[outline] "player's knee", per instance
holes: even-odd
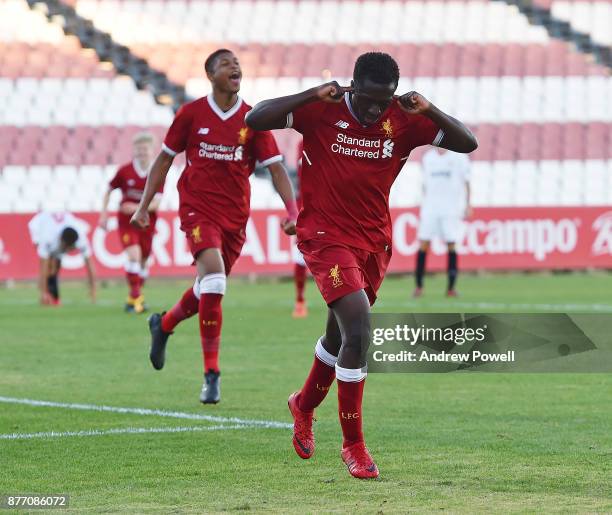
[[[426,252],[428,251],[429,247],[429,241],[421,241],[419,247],[421,251]]]
[[[315,349],[315,354],[319,360],[331,367],[335,366],[338,360],[338,353],[340,346],[334,351],[330,348],[330,342],[323,335],[317,342]]]
[[[196,257],[196,260],[198,264],[198,272],[200,275],[205,274],[203,276],[217,274],[225,274],[225,264],[220,249],[216,248],[207,248],[199,253]]]
[[[198,277],[196,277],[193,287],[193,292],[195,297],[199,299],[200,297],[200,281],[202,280]]]
[[[361,352],[369,346],[369,332],[368,328],[364,327],[363,328],[361,324],[357,327],[350,328],[345,331],[343,336],[343,340],[342,344],[347,347],[357,352]]]
[[[140,274],[141,272],[141,266],[139,262],[138,261],[128,260],[125,264],[124,269],[125,267],[125,271],[129,274]]]
[[[319,341],[323,347],[333,354],[337,355],[342,345],[342,337],[339,331],[332,331],[330,332],[328,327],[325,335],[321,337]]]
[[[226,290],[226,275],[223,273],[212,273],[204,276],[199,282],[199,295],[208,294],[217,294],[224,295]]]

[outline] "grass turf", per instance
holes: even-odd
[[[293,453],[290,430],[253,428],[181,433],[106,435],[0,440],[0,493],[68,493],[71,509],[77,512],[197,512],[245,510],[286,512],[426,512],[444,510],[455,512],[606,512],[612,510],[610,479],[612,475],[612,376],[608,374],[369,374],[364,404],[364,424],[368,445],[381,470],[381,480],[366,482],[351,479],[339,457],[340,438],[335,387],[317,413],[317,451],[310,461],[302,461]],[[0,292],[0,396],[74,403],[151,408],[195,413],[290,422],[285,400],[290,392],[300,387],[311,363],[314,343],[324,327],[325,309],[312,284],[307,288],[312,313],[306,320],[291,320],[292,283],[251,284],[234,279],[224,302],[222,404],[204,407],[198,404],[202,367],[195,320],[184,322],[170,340],[165,370],[154,372],[147,360],[148,340],[145,317],[121,313],[124,286],[112,284],[100,291],[98,306],[87,304],[85,288],[78,284],[63,285],[65,305],[59,309],[38,307],[33,287],[25,285]],[[612,313],[612,274],[461,276],[459,299],[443,299],[444,277],[428,278],[425,298],[411,300],[411,281],[390,277],[380,290],[379,312],[423,311],[571,311]],[[0,403],[0,434],[186,426],[212,426],[214,422]],[[190,282],[151,281],[146,293],[152,309],[167,308]]]

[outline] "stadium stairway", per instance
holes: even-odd
[[[102,31],[95,27],[93,23],[79,15],[72,6],[59,0],[26,0],[31,9],[43,9],[48,19],[52,22],[60,24],[66,34],[72,34],[77,36],[83,48],[90,48],[94,50],[102,62],[111,62],[118,73],[130,76],[134,81],[138,89],[149,89],[159,104],[171,104],[175,112],[187,99],[184,85],[177,84],[171,81],[164,72],[152,68],[146,59],[134,55],[128,47],[115,42],[108,33]]]
[[[591,56],[598,63],[612,69],[612,48],[607,45],[600,44],[594,41],[590,33],[580,31],[575,28],[570,21],[563,20],[554,16],[550,8],[543,3],[536,0],[490,0],[493,2],[503,2],[510,5],[515,5],[523,15],[524,14],[531,24],[543,26],[551,37],[557,39],[573,43],[578,51]],[[608,31],[612,30],[609,26]]]

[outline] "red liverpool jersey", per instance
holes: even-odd
[[[341,103],[313,102],[300,107],[288,116],[288,125],[304,135],[304,151],[302,156],[301,191],[302,208],[297,225],[298,239],[302,241],[317,238],[343,243],[347,245],[372,251],[385,250],[391,243],[391,221],[388,204],[390,189],[411,151],[418,146],[439,143],[444,135],[440,128],[425,116],[406,114],[395,99],[377,124],[363,127],[353,113],[348,92]]]
[[[180,202],[179,215],[184,222],[190,216],[203,216],[225,229],[233,230],[243,228],[248,219],[250,207],[250,188],[249,177],[258,162],[262,167],[283,159],[271,132],[256,132],[246,126],[244,119],[246,114],[252,108],[239,97],[235,105],[227,112],[222,112],[211,95],[181,106],[164,140],[163,150],[172,155],[186,151],[186,164],[178,183]]]
[[[121,166],[109,184],[110,189],[120,189],[122,193],[122,198],[120,204],[130,202],[138,204],[143,194],[148,174],[148,170],[141,170],[137,162],[133,161],[131,163]],[[119,213],[118,221],[120,226],[129,225],[130,215]],[[158,193],[163,193],[163,185],[159,188]],[[154,226],[154,220],[151,220],[151,226]]]

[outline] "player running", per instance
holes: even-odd
[[[42,305],[48,305],[57,306],[61,305],[59,290],[59,276],[62,258],[65,254],[75,249],[79,251],[83,256],[87,272],[90,297],[93,303],[96,299],[95,276],[94,266],[91,257],[91,249],[84,230],[85,222],[78,219],[68,212],[49,213],[44,211],[34,216],[29,222],[28,226],[32,242],[36,247],[40,262],[39,273],[39,287]]]
[[[339,415],[343,436],[342,457],[352,475],[359,478],[375,478],[379,472],[365,445],[362,429],[362,399],[367,372],[366,352],[370,342],[369,313],[391,257],[391,223],[388,205],[390,188],[412,149],[427,144],[442,146],[465,154],[476,149],[477,140],[462,123],[444,113],[417,92],[411,92],[398,97],[394,95],[399,79],[399,69],[393,58],[385,53],[372,52],[361,55],[356,61],[351,87],[342,87],[334,81],[293,95],[261,102],[247,115],[247,124],[258,131],[291,126],[304,136],[302,191],[303,206],[297,223],[298,245],[329,309],[326,331],[316,344],[314,363],[303,387],[289,397],[289,408],[294,420],[293,444],[298,455],[306,460],[313,455],[315,442],[312,430],[313,411],[324,399],[333,381],[337,378]]]
[[[185,150],[187,163],[178,182],[180,227],[185,233],[197,267],[197,278],[192,288],[187,289],[176,305],[166,313],[151,315],[149,325],[152,337],[150,359],[155,369],[164,367],[166,342],[178,323],[198,313],[205,374],[205,379],[200,397],[202,403],[217,403],[220,399],[219,351],[222,321],[221,302],[226,290],[226,278],[239,255],[245,240],[245,229],[250,210],[250,188],[249,177],[257,163],[269,168],[274,185],[287,207],[288,215],[282,225],[287,234],[294,234],[297,211],[293,189],[282,162],[282,157],[271,133],[254,131],[246,126],[244,116],[251,108],[238,96],[242,75],[238,58],[228,49],[221,49],[212,53],[205,62],[205,69],[212,86],[212,93],[181,107],[168,131],[160,153],[153,165],[139,206],[132,218],[132,223],[144,228],[149,225],[148,206],[163,182],[175,155]]]
[[[129,292],[125,307],[126,312],[143,313],[146,309],[142,289],[148,274],[147,263],[151,252],[158,209],[162,195],[163,184],[148,205],[149,217],[149,226],[145,228],[139,228],[130,224],[130,219],[136,210],[141,199],[153,157],[155,139],[152,134],[144,131],[135,135],[133,139],[133,161],[119,168],[116,174],[110,182],[103,198],[99,224],[102,229],[107,230],[108,218],[107,208],[111,193],[115,189],[120,189],[122,193],[118,216],[118,230],[121,244],[126,257],[125,270]]]
[[[461,219],[471,217],[470,194],[470,165],[469,158],[465,155],[438,148],[432,149],[425,153],[422,160],[424,183],[424,197],[421,205],[419,226],[417,236],[419,240],[419,249],[416,262],[416,287],[412,296],[419,297],[423,294],[423,282],[426,266],[426,258],[431,239],[437,236],[441,238],[447,243],[448,255],[447,265],[448,283],[446,296],[451,297],[457,297],[455,286],[458,270],[458,262],[455,244],[459,237]]]

